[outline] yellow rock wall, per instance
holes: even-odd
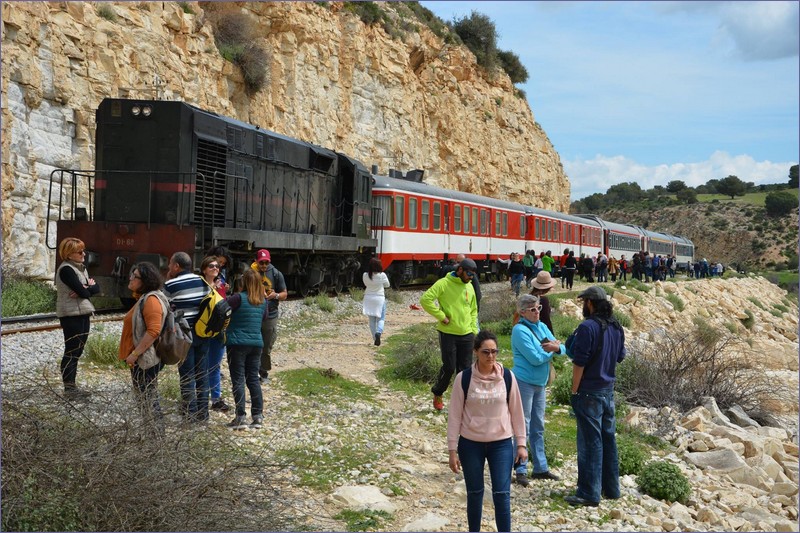
[[[424,169],[427,183],[566,212],[571,188],[556,152],[525,100],[516,96],[514,87],[504,74],[486,77],[467,48],[446,45],[425,27],[393,40],[380,25],[367,26],[336,2],[323,7],[312,2],[186,3],[193,13],[186,13],[178,2],[103,3],[117,15],[114,22],[99,15],[100,4],[86,2],[2,3],[2,120],[2,186],[4,250],[9,265],[38,276],[52,272],[54,255],[45,245],[46,210],[51,171],[58,167],[93,168],[94,155],[94,110],[105,96],[153,97],[184,100],[203,108],[352,155],[367,165],[378,164],[381,174],[391,169]],[[267,85],[254,94],[247,94],[239,68],[221,58],[214,41],[210,10],[237,9],[251,17],[269,60]]]

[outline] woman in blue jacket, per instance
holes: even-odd
[[[231,320],[226,332],[227,357],[235,403],[235,418],[226,426],[235,430],[247,429],[245,403],[245,383],[250,393],[252,421],[249,427],[253,429],[261,429],[263,422],[263,400],[259,372],[263,342],[261,332],[261,324],[267,308],[265,295],[259,274],[249,268],[242,276],[244,291],[225,298],[232,310]]]
[[[550,373],[550,361],[555,354],[565,354],[565,348],[554,337],[547,326],[539,320],[541,306],[538,296],[522,294],[517,303],[520,318],[519,323],[513,327],[511,339],[514,365],[513,371],[518,381],[533,465],[532,478],[559,480],[558,476],[549,471],[544,449],[544,420],[546,400],[546,387]],[[524,486],[528,486],[527,461],[519,463],[516,467],[515,481]]]

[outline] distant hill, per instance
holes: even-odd
[[[726,265],[733,263],[752,268],[788,267],[797,269],[798,237],[798,208],[794,209],[789,215],[778,218],[767,217],[763,204],[763,197],[755,193],[749,202],[748,195],[731,200],[715,198],[709,202],[678,206],[658,207],[644,207],[640,204],[634,205],[619,204],[596,213],[606,220],[637,225],[653,230],[685,236],[695,243],[697,257],[704,257],[711,261],[721,261]]]

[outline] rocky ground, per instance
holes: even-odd
[[[449,470],[445,440],[447,413],[432,411],[429,395],[410,396],[381,382],[375,373],[381,365],[380,349],[374,346],[359,303],[347,297],[337,301],[333,314],[297,301],[282,304],[283,314],[274,361],[273,380],[264,386],[266,423],[262,430],[241,433],[242,445],[300,451],[305,455],[284,471],[288,499],[295,502],[289,512],[303,530],[346,530],[346,522],[335,518],[344,508],[382,510],[389,513],[375,529],[389,531],[436,531],[467,530],[463,479]],[[566,458],[558,471],[561,481],[535,482],[528,488],[512,485],[512,528],[517,531],[797,531],[797,425],[787,422],[783,429],[758,427],[746,418],[732,418],[719,411],[711,400],[689,413],[676,413],[668,409],[633,409],[628,421],[646,430],[667,426],[671,447],[662,456],[680,467],[690,479],[694,492],[686,504],[667,504],[640,493],[632,476],[622,477],[623,497],[616,501],[603,500],[598,508],[569,509],[560,497],[573,491],[577,472],[574,458]],[[663,316],[661,327],[698,311],[691,298],[702,299],[709,308],[709,297],[726,299],[712,304],[721,313],[729,306],[755,307],[746,297],[752,292],[764,300],[772,298],[771,285],[763,280],[716,280],[712,282],[668,283],[640,302],[621,291],[615,302],[635,319],[628,336],[646,339],[658,326],[652,316]],[[328,397],[298,399],[280,378],[283,371],[306,367],[332,369],[347,378],[375,388],[370,399],[347,402]],[[62,340],[58,332],[3,337],[3,381],[18,371],[44,365],[44,375],[57,375],[57,354]],[[784,364],[793,346],[795,369],[780,379],[797,379],[797,307],[793,304],[790,317],[756,316],[760,334],[780,349],[780,361]],[[424,311],[413,309],[420,292],[403,292],[403,303],[389,302],[384,342],[410,325],[433,322]],[[331,480],[329,491],[312,489],[303,482],[310,470],[323,470]],[[688,304],[683,314],[666,308],[666,294],[681,294]],[[494,530],[490,491],[485,500],[483,530]],[[214,412],[209,429],[222,431],[230,416]],[[484,284],[484,294],[495,292],[511,296],[506,283]],[[93,381],[108,372],[82,366],[82,372]],[[789,413],[796,420],[797,397]],[[118,325],[105,325],[105,332],[114,332]],[[792,340],[782,332],[795,332]]]

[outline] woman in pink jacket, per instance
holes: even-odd
[[[483,329],[476,336],[474,342],[475,364],[457,375],[454,384],[449,407],[447,439],[449,454],[449,466],[455,474],[462,468],[467,492],[467,514],[469,531],[480,531],[484,489],[484,465],[488,459],[492,488],[497,532],[511,532],[510,492],[511,476],[514,462],[527,460],[526,436],[525,423],[520,394],[516,379],[511,371],[504,368],[497,360],[497,337],[492,333]],[[516,451],[512,438],[516,438]]]

